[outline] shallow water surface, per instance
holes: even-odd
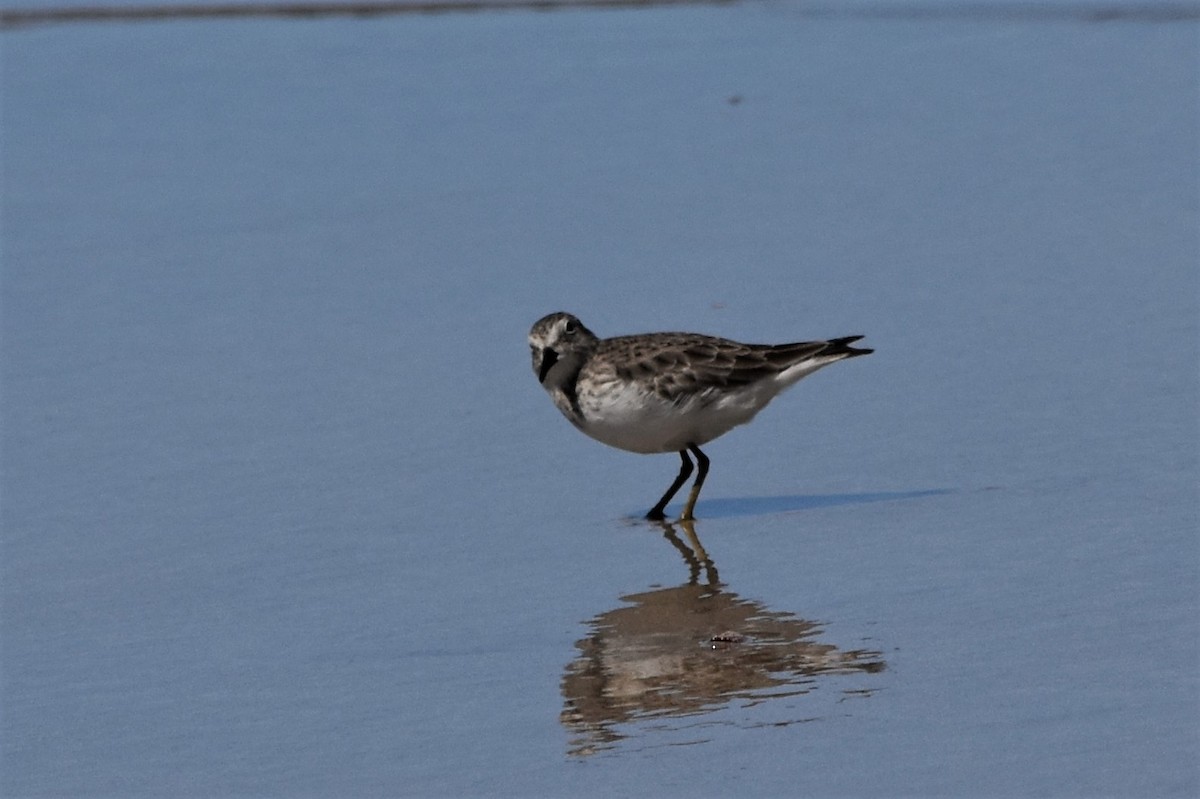
[[[974,795],[1194,795],[1200,791],[1200,552],[1198,548],[1198,43],[1195,19],[826,14],[778,3],[643,10],[49,26],[3,30],[2,684],[0,791],[7,795]],[[875,353],[808,377],[747,425],[706,447],[713,465],[692,526],[639,521],[679,468],[676,456],[632,456],[585,439],[560,417],[530,374],[525,336],[534,319],[562,308],[602,335],[680,328],[758,342],[863,334]]]
[[[665,733],[700,735],[690,742],[704,742],[716,733],[704,731],[731,706],[737,706],[750,726],[780,726],[814,720],[800,717],[785,721],[765,722],[757,706],[767,702],[806,696],[832,675],[872,674],[887,667],[881,652],[870,650],[845,650],[819,641],[820,625],[738,596],[721,585],[717,568],[700,543],[692,523],[682,522],[687,544],[672,524],[664,524],[664,537],[681,553],[691,572],[688,583],[621,597],[623,605],[588,620],[588,636],[575,644],[580,654],[567,667],[562,684],[565,705],[562,721],[571,733],[571,754],[586,755],[612,748],[632,734],[652,746]],[[870,687],[840,688],[842,694],[867,696],[873,691]]]

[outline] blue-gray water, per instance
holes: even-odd
[[[814,17],[789,2],[721,7],[280,21],[232,20],[12,28],[3,33],[2,688],[0,791],[9,796],[260,795],[1195,795],[1200,789],[1200,599],[1198,26],[1194,20]],[[746,426],[706,448],[714,463],[693,530],[634,522],[673,478],[678,459],[612,451],[576,433],[556,412],[530,373],[525,335],[537,317],[570,309],[601,335],[683,328],[761,342],[865,333],[875,353],[809,377]]]

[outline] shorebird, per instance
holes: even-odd
[[[699,447],[754,418],[774,397],[805,376],[837,361],[869,354],[874,350],[849,346],[863,336],[774,345],[750,344],[694,333],[667,332],[600,338],[569,313],[555,312],[534,323],[529,335],[533,370],[558,409],[581,432],[609,446],[637,453],[677,452],[682,460],[679,474],[645,518],[663,520],[667,505],[691,475],[695,466],[688,453],[694,456],[699,469],[680,518],[690,521],[711,462]]]

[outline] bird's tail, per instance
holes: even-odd
[[[857,335],[828,340],[826,348],[820,352],[820,357],[831,356],[841,356],[845,358],[853,357],[871,354],[875,351],[870,348],[857,348],[848,346],[864,337],[861,335]]]

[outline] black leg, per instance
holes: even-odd
[[[688,448],[696,457],[699,467],[697,477],[692,487],[682,515],[680,520],[694,520],[694,508],[708,471],[710,463],[709,458],[696,446],[689,443]]]
[[[665,520],[665,508],[670,501],[691,474],[693,470],[693,464],[686,450],[680,450],[681,466],[678,476],[659,501],[646,515],[647,520]],[[703,459],[702,471],[707,470],[707,458]]]

